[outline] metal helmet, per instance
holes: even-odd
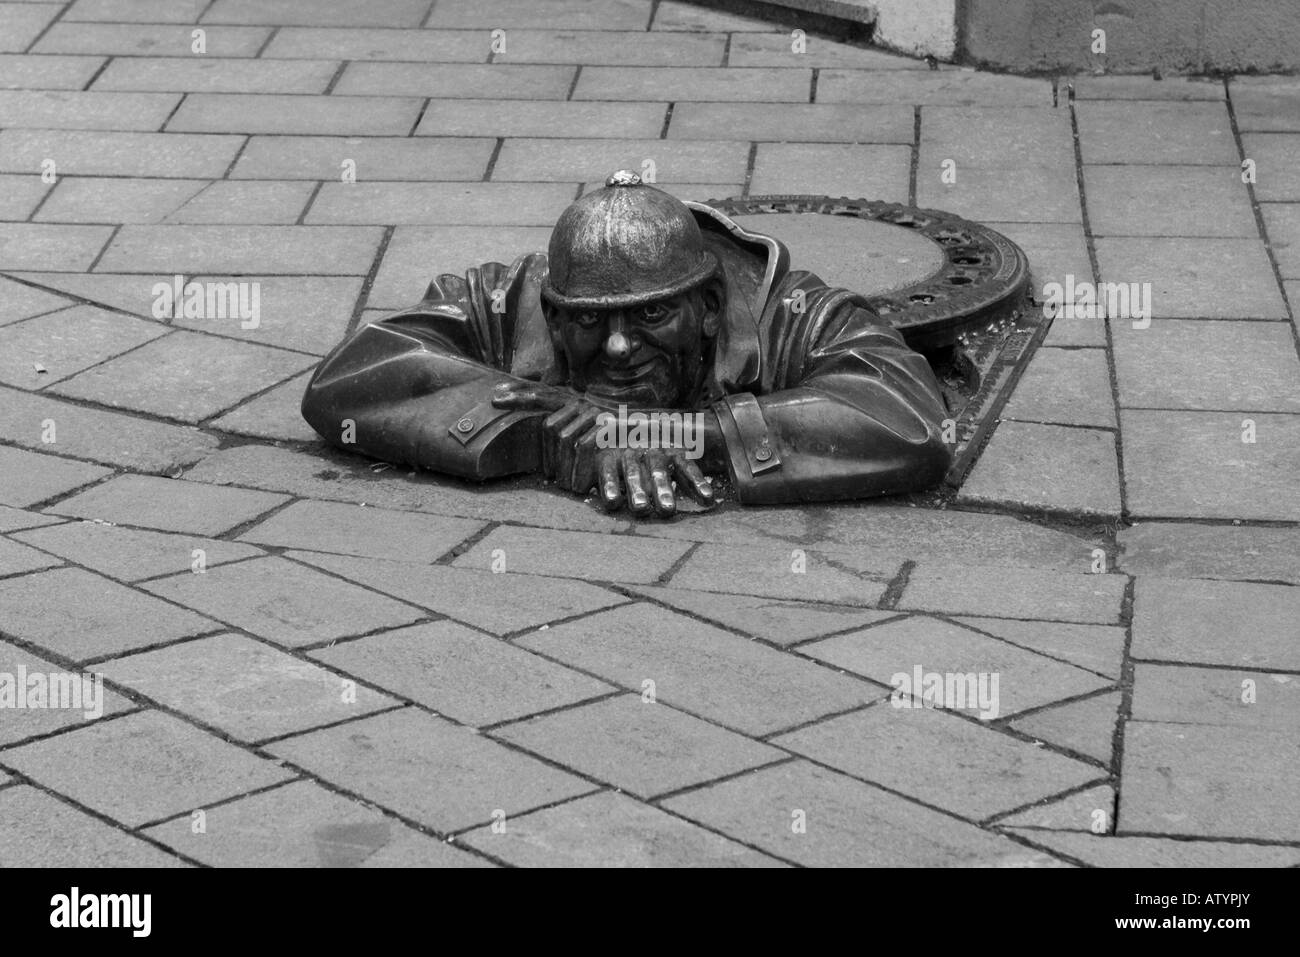
[[[582,196],[561,214],[549,240],[549,275],[540,293],[550,304],[571,309],[607,309],[634,306],[676,295],[704,283],[717,269],[717,259],[705,248],[700,229],[690,210],[678,199],[641,181],[636,173],[622,170],[608,177],[604,187]]]

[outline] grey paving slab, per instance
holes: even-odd
[[[1003,419],[1116,429],[1117,423],[1106,352],[1101,349],[1072,349],[1042,348],[1037,351],[1001,414]],[[1068,324],[1071,320],[1061,319],[1058,324]]]
[[[412,96],[324,96],[218,93],[195,93],[187,95],[181,106],[167,121],[167,131],[223,133],[278,133],[401,136],[413,129],[421,104],[419,98]],[[171,96],[167,94],[118,94],[140,96]]]
[[[921,114],[920,165],[927,170],[940,168],[944,159],[953,159],[959,175],[968,168],[992,168],[1047,166],[1073,169],[1075,163],[1072,126],[1068,112],[1047,105],[986,107],[942,105],[937,103],[923,106]]]
[[[227,633],[111,661],[95,666],[110,680],[141,693],[157,703],[218,729],[238,741],[250,743],[355,718],[397,704],[396,700],[325,669],[246,637]]]
[[[482,522],[335,502],[298,501],[245,531],[240,537],[241,541],[292,548],[430,564],[485,527]]]
[[[175,867],[186,866],[180,859],[133,835],[98,819],[45,792],[29,786],[19,786],[0,791],[0,810],[7,824],[0,832],[0,858],[7,867],[66,867],[70,868]]]
[[[1052,106],[1051,84],[1043,79],[1007,76],[964,70],[947,70],[920,74],[909,71],[886,71],[851,69],[826,69],[820,71],[816,100],[821,103],[902,103],[926,106],[935,105],[951,107],[996,106]]]
[[[1111,761],[1113,741],[1121,699],[1120,692],[1112,692],[1040,711],[1011,723],[1010,727],[1025,734],[1108,765]]]
[[[351,98],[364,95],[377,99],[396,96],[476,99],[480,97],[527,100],[566,100],[577,67],[566,65],[466,64],[368,62],[354,62],[348,65],[333,92]],[[649,94],[638,99],[665,99],[659,95]],[[406,130],[382,130],[402,136]]]
[[[173,277],[134,275],[94,274],[76,273],[14,272],[14,277],[50,289],[47,293],[29,286],[17,286],[18,290],[27,290],[63,303],[65,307],[76,305],[78,300],[88,300],[93,305],[99,305],[151,319],[156,298],[152,291],[158,282],[172,283]],[[20,292],[18,298],[20,306],[26,297]],[[52,311],[47,308],[36,311]]]
[[[532,138],[549,137],[643,139],[658,137],[667,114],[667,102],[627,103],[490,99],[433,99],[429,104],[415,132],[417,136],[442,137],[481,137]],[[706,138],[739,138],[721,133]]]
[[[650,11],[643,0],[610,0],[595,7],[581,0],[443,0],[430,15],[425,24],[430,27],[493,27],[505,22],[521,28],[526,27],[615,30],[643,30],[649,22]]]
[[[192,26],[184,24],[98,23],[59,22],[44,34],[33,49],[35,53],[100,54],[115,56],[188,56],[193,48]],[[272,32],[270,27],[224,26],[205,27],[207,55],[230,57],[255,57]]]
[[[72,301],[46,290],[38,288],[6,278],[0,278],[0,325],[49,312],[72,305]]]
[[[0,90],[0,122],[6,128],[158,131],[179,102],[180,93],[133,93],[89,91],[32,91]]]
[[[1238,168],[1239,160],[1225,102],[1124,102],[1090,101],[1077,104],[1076,111],[1083,161],[1087,163],[1217,165]]]
[[[98,658],[215,630],[216,622],[98,575],[76,568],[59,568],[0,581],[0,629],[16,639],[29,642],[49,652],[76,661]]]
[[[0,539],[0,576],[8,576],[22,574],[62,564],[58,558],[5,539]]]
[[[154,710],[124,716],[6,751],[5,762],[37,781],[100,813],[105,814],[133,828],[287,779],[292,775],[272,761],[258,757],[178,719]]]
[[[1081,831],[1091,833],[1109,833],[1114,824],[1116,795],[1113,787],[1109,785],[1100,785],[1054,801],[1025,810],[998,821],[999,827],[1046,829],[1050,831]],[[1021,831],[1026,836],[1033,840],[1033,832]]]
[[[956,180],[951,183],[943,182],[945,171],[941,163],[918,168],[917,203],[924,207],[945,209],[968,219],[1037,222],[1082,223],[1075,173],[1072,169],[1040,166],[991,168],[955,168]]]
[[[404,137],[290,136],[260,135],[252,137],[230,174],[233,179],[299,179],[341,182],[344,172],[354,173],[358,184],[381,181],[480,181],[485,174],[488,161],[495,148],[495,141],[477,133],[478,138],[430,139],[415,140]]]
[[[217,0],[203,12],[202,23],[242,23],[295,24],[342,26],[367,26],[416,27],[421,25],[428,10],[427,0],[369,0],[364,11],[339,0]]]
[[[143,586],[149,591],[275,643],[293,648],[408,624],[427,616],[421,610],[278,557],[268,557],[211,568],[201,576],[189,573],[149,582]]]
[[[281,27],[263,52],[265,58],[286,59],[322,57],[354,61],[374,60],[483,63],[487,61],[491,48],[491,35],[479,30],[457,30],[376,28],[360,25],[343,28],[310,25]]]
[[[191,818],[183,817],[146,829],[145,834],[200,862],[216,867],[323,867],[331,868],[422,867],[466,867],[491,866],[484,860],[407,826],[371,806],[337,794],[313,782],[304,779],[206,810],[203,833],[194,833]]]
[[[812,72],[810,67],[784,69],[751,67],[631,67],[594,66],[583,69],[571,98],[577,100],[644,100],[803,103],[810,102]]]
[[[73,707],[52,707],[53,699],[47,696],[46,707],[16,707],[9,703],[0,732],[0,745],[7,746],[33,737],[44,736],[79,725],[91,723],[136,707],[134,703],[116,692],[102,686],[102,680],[94,677],[103,670],[97,665],[81,673],[50,661],[28,650],[6,642],[0,642],[0,667],[11,681],[23,682],[19,668],[25,669],[28,682],[37,674],[44,676],[48,685],[66,675],[80,685],[80,702],[75,696],[77,691],[71,690]]]
[[[502,527],[494,530],[453,562],[455,567],[494,571],[502,560],[506,574],[547,574],[580,579],[643,583],[653,582],[664,576],[689,549],[688,544],[657,539],[611,536],[594,533],[511,527]]]
[[[976,694],[949,708],[986,721],[1000,720],[1021,711],[1104,688],[1108,682],[1098,676],[945,621],[918,615],[806,644],[800,648],[800,653],[899,690],[894,677],[905,674],[910,682],[917,666],[925,673],[973,675],[994,693],[985,701]],[[918,704],[921,689],[908,684]]]
[[[174,179],[139,179],[87,177],[62,179],[35,217],[39,222],[134,224],[162,222],[175,210],[202,191],[207,185],[207,181]]]
[[[374,803],[441,832],[454,831],[500,819],[499,811],[505,818],[596,790],[589,782],[510,749],[475,732],[442,719],[409,708],[284,740],[268,747],[272,753]]]
[[[758,146],[750,189],[752,195],[779,194],[822,194],[834,196],[862,197],[890,202],[906,202],[912,150],[903,146],[830,144],[763,143]]]
[[[1089,165],[1084,168],[1084,179],[1088,200],[1090,228],[1095,236],[1256,237],[1257,229],[1247,186],[1241,181],[1241,169],[1221,166],[1128,165]]]
[[[1290,586],[1238,582],[1140,577],[1135,584],[1132,651],[1134,658],[1221,665],[1300,671],[1300,649],[1294,640],[1296,619],[1300,614],[1300,590]]]
[[[976,504],[992,504],[1024,509],[1104,516],[1118,516],[1121,506],[1115,433],[1109,431],[1032,422],[1003,421],[960,488],[958,501]],[[1098,404],[1103,404],[1109,396],[1098,396]]]
[[[1300,205],[1288,203],[1262,203],[1261,207],[1271,247],[1276,258],[1280,274],[1283,279],[1300,279]]]
[[[450,226],[431,228],[397,226],[369,294],[367,305],[395,309],[407,307],[419,301],[433,278],[442,273],[463,275],[466,269],[493,261],[509,263],[523,253],[546,250],[551,231],[550,227],[488,227]]]
[[[1293,76],[1236,76],[1229,79],[1229,89],[1239,127],[1243,131],[1283,131],[1300,132],[1300,83]]]
[[[1073,574],[1043,570],[935,563],[920,563],[912,572],[897,607],[901,609],[996,617],[1066,621],[1090,624],[1112,624],[1118,621],[1127,578],[1118,575],[1088,574],[1081,569]]]
[[[1220,78],[1192,76],[1170,76],[1157,80],[1148,76],[1115,76],[1080,76],[1069,79],[1079,100],[1169,100],[1192,101],[1221,101],[1225,99],[1225,84]]]
[[[1009,840],[828,769],[797,760],[700,789],[664,802],[668,809],[784,858],[806,866],[1054,866],[1054,859]]]
[[[12,3],[0,8],[0,49],[7,51],[23,52],[58,15],[60,11],[55,8],[42,5],[31,5]]]
[[[23,508],[29,507],[50,498],[99,480],[111,474],[111,470],[86,463],[9,447],[0,447],[0,503]]]
[[[127,582],[183,571],[209,567],[256,556],[262,551],[250,545],[195,536],[137,529],[86,520],[70,522],[18,532],[14,538],[115,579]]]
[[[507,820],[504,831],[489,826],[463,835],[459,842],[521,867],[780,867],[782,862],[675,816],[621,794],[605,791]]]
[[[0,532],[5,533],[59,523],[61,519],[4,505],[0,505]]]
[[[248,320],[231,321],[209,318],[173,318],[171,325],[324,356],[344,337],[362,287],[362,277],[306,276],[208,275],[203,277],[202,282],[225,283],[233,281],[257,284],[259,314],[255,326]]]
[[[1128,508],[1134,518],[1228,518],[1294,521],[1300,518],[1300,502],[1294,495],[1293,477],[1300,466],[1300,419],[1293,415],[1123,410],[1121,415]],[[1249,434],[1248,419],[1255,424],[1255,442],[1242,442]]]
[[[491,736],[538,754],[561,765],[606,782],[630,794],[648,799],[783,759],[784,752],[658,703],[646,703],[642,694],[622,696],[520,721],[494,730]]]
[[[317,433],[306,423],[301,414],[301,401],[311,374],[309,370],[211,421],[210,427],[221,431],[276,441],[312,442],[318,439]]]
[[[551,226],[574,198],[575,191],[571,184],[491,183],[325,183],[303,221],[312,224],[343,224],[420,225],[439,224],[480,226],[489,225],[516,225]]]
[[[925,70],[925,61],[880,50],[836,42],[817,36],[804,36],[801,48],[796,49],[789,30],[775,33],[741,32],[732,37],[728,52],[727,66],[734,67],[850,68],[878,70]]]
[[[314,357],[230,339],[180,331],[97,366],[56,385],[52,390],[62,395],[192,423],[212,417],[254,393],[271,386],[315,364]],[[238,325],[239,319],[226,319],[229,324]]]
[[[1249,133],[1242,136],[1243,151],[1247,159],[1253,160],[1255,164],[1254,192],[1259,201],[1300,201],[1300,173],[1291,160],[1300,148],[1300,134],[1290,133]]]
[[[199,226],[160,225],[156,226],[125,226],[118,232],[96,267],[100,271],[184,273],[236,273],[245,274],[280,273],[310,275],[365,275],[370,268],[383,231],[377,226]],[[49,227],[45,229],[102,228],[98,227]]]
[[[1287,324],[1270,322],[1154,320],[1148,329],[1134,329],[1127,323],[1114,323],[1112,335],[1120,406],[1135,408],[1300,412],[1300,395],[1296,395],[1295,384],[1300,381],[1300,361],[1296,355],[1292,331]]]
[[[867,709],[834,718],[775,738],[773,742],[807,757],[972,820],[979,820],[1084,784],[1102,775],[1099,770],[1067,757],[1043,750],[939,710],[899,708],[883,703]],[[917,754],[927,755],[924,763],[915,760]]]
[[[203,12],[202,6],[193,2],[174,3],[169,0],[75,0],[65,11],[60,22],[93,22],[196,23]]]
[[[0,170],[27,173],[40,168],[44,159],[54,159],[58,174],[132,176],[172,178],[213,178],[222,177],[246,139],[238,135],[187,135],[173,133],[7,129],[0,132]]]
[[[1138,663],[1135,667],[1131,720],[1266,729],[1294,733],[1300,729],[1300,679],[1293,675],[1275,674],[1248,671]]]
[[[102,310],[92,306],[77,306],[0,328],[0,382],[31,390],[39,389],[140,346],[165,334],[167,330],[159,324]]]
[[[602,612],[520,638],[518,644],[642,694],[651,680],[656,700],[754,735],[770,733],[882,697],[882,691],[808,662],[654,606],[637,604]]]
[[[504,36],[505,48],[493,56],[492,63],[580,64],[587,66],[632,66],[721,67],[728,46],[727,37],[722,34],[676,36],[647,32],[641,27],[633,31],[507,28]],[[756,65],[737,61],[734,48],[727,65],[734,67]]]
[[[464,724],[477,727],[509,721],[614,692],[613,687],[454,622],[438,621],[389,631],[312,652],[314,658]]]
[[[1293,841],[1300,832],[1300,809],[1292,798],[1300,786],[1300,741],[1293,732],[1269,729],[1131,721],[1126,728],[1123,765],[1123,783],[1118,820],[1118,833],[1155,833]]]
[[[1131,574],[1151,574],[1163,577],[1243,579],[1300,583],[1300,529],[1159,522],[1137,524],[1119,530],[1117,538],[1122,550],[1117,564]]]
[[[92,265],[112,235],[110,226],[21,223],[0,223],[0,268],[8,270],[40,269],[63,270],[86,270]]]
[[[765,546],[726,546],[708,544],[698,549],[677,569],[669,580],[674,587],[692,590],[759,595],[764,597],[870,606],[880,601],[888,581],[901,569],[902,557],[865,548],[853,552],[841,550],[832,554],[774,544]]]
[[[1122,672],[1126,634],[1125,628],[1118,626],[1085,624],[1051,621],[1020,620],[977,616],[961,616],[954,619],[960,623],[1055,659],[1063,660],[1113,679],[1119,679]]]
[[[36,175],[25,176],[0,174],[0,186],[3,190],[3,198],[0,198],[0,221],[24,221],[28,219],[52,188]]]
[[[493,181],[570,182],[602,182],[614,170],[628,169],[640,172],[648,170],[647,161],[652,162],[656,182],[743,182],[749,151],[748,143],[733,141],[687,142],[654,139],[644,140],[525,139],[506,140],[492,173]]]
[[[713,140],[749,140],[765,142],[817,143],[822,142],[911,144],[914,137],[914,110],[904,106],[890,105],[751,103],[684,102],[675,104],[668,130],[668,139]]]
[[[215,93],[293,94],[323,94],[341,63],[325,59],[285,60],[188,56],[182,57],[118,58],[95,80],[93,90],[138,91],[173,91]]]
[[[1294,866],[1300,855],[1294,848],[1223,842],[1174,840],[1144,837],[1111,837],[1063,832],[1022,829],[1017,833],[1034,842],[1093,866],[1134,868],[1281,867]]]
[[[44,56],[17,54],[0,54],[0,69],[3,73],[0,83],[0,88],[11,89],[25,89],[82,90],[104,63],[104,58],[92,56]]]
[[[707,32],[770,31],[774,30],[773,24],[754,18],[729,13],[684,2],[665,0],[656,7],[651,29],[657,31],[690,32]]]

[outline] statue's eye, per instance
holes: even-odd
[[[671,311],[665,305],[657,303],[652,303],[643,307],[642,312],[642,318],[645,323],[657,323],[662,321],[668,317]]]
[[[576,314],[576,321],[578,325],[585,329],[592,329],[598,326],[601,322],[601,317],[599,313],[591,311],[583,311]]]

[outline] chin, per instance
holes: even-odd
[[[671,397],[665,397],[663,390],[657,389],[652,383],[639,383],[617,384],[606,382],[590,382],[586,390],[589,397],[598,402],[650,408],[667,408],[671,403]]]

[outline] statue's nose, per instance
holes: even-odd
[[[632,351],[632,344],[627,334],[620,328],[616,327],[610,331],[604,345],[604,351],[611,360],[621,361],[627,359]]]

